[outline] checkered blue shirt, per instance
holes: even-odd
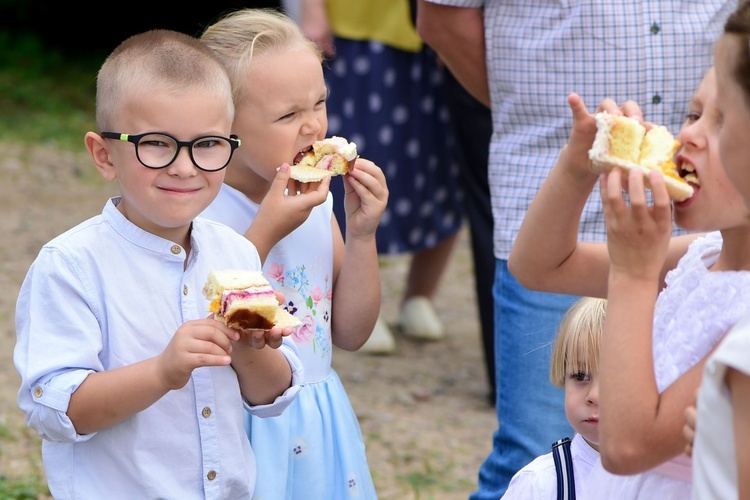
[[[554,163],[572,128],[572,116],[566,101],[568,93],[578,92],[591,111],[605,98],[610,97],[620,103],[630,98],[640,104],[646,120],[665,125],[676,135],[687,112],[689,100],[713,59],[713,44],[722,31],[724,21],[736,6],[736,1],[715,0],[651,1],[623,0],[427,0],[433,3],[459,7],[484,8],[485,36],[493,121],[493,131],[489,161],[489,180],[492,198],[495,255],[499,260],[507,258],[528,206]],[[579,238],[591,241],[604,241],[605,229],[598,188],[588,200],[582,217]]]

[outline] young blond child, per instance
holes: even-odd
[[[18,297],[16,316],[17,340],[13,360],[22,380],[18,401],[28,424],[43,437],[42,454],[50,492],[54,498],[98,498],[113,494],[120,498],[251,498],[255,477],[254,457],[243,427],[244,410],[260,416],[276,416],[290,404],[300,389],[302,369],[289,330],[234,330],[210,317],[202,288],[210,271],[219,268],[260,270],[260,259],[252,244],[225,225],[195,218],[212,202],[221,187],[226,167],[241,141],[230,134],[234,111],[230,82],[222,66],[198,39],[173,31],[153,30],[127,38],[107,57],[97,76],[96,117],[98,132],[88,132],[84,140],[98,171],[106,180],[118,182],[121,195],[108,200],[102,212],[45,244],[29,270]]]
[[[686,413],[688,425],[693,425],[695,432],[693,453],[694,475],[693,499],[720,498],[750,499],[750,390],[750,316],[746,316],[732,328],[706,363],[697,402],[697,416],[690,410]],[[726,22],[723,34],[716,46],[716,66],[718,85],[717,107],[722,118],[722,126],[719,132],[721,157],[729,178],[742,197],[746,206],[750,209],[750,150],[747,139],[747,131],[750,125],[750,56],[747,49],[750,38],[750,2],[743,0]]]
[[[607,229],[607,244],[576,241],[581,209],[600,176],[593,173],[587,154],[596,132],[595,120],[576,94],[568,98],[575,119],[571,138],[530,207],[511,254],[512,271],[523,285],[535,289],[608,298],[608,311],[602,343],[600,378],[601,397],[600,460],[591,472],[585,498],[689,498],[692,491],[691,463],[683,453],[684,411],[693,400],[707,355],[727,331],[748,309],[750,302],[750,224],[746,206],[727,178],[719,157],[719,131],[722,120],[717,107],[717,82],[715,69],[709,70],[691,100],[685,122],[678,136],[681,146],[675,158],[679,169],[694,168],[699,182],[691,199],[671,205],[660,173],[649,174],[654,203],[648,203],[642,175],[615,170],[601,176],[600,188]],[[639,106],[630,100],[619,107],[608,99],[598,109],[642,118]],[[670,238],[673,212],[676,224],[687,230],[712,232]],[[622,193],[627,186],[629,201]]]
[[[564,389],[566,418],[576,433],[569,445],[572,471],[569,477],[573,478],[571,487],[578,498],[586,487],[588,475],[599,457],[599,352],[607,305],[607,299],[584,297],[575,302],[562,319],[553,350],[550,369],[550,380],[556,386]],[[554,500],[558,498],[558,478],[566,473],[556,466],[554,456],[552,452],[535,459],[514,475],[502,500]]]
[[[332,181],[345,184],[346,246],[332,209],[333,199],[328,191],[329,181],[310,186],[289,180],[288,166],[316,141],[324,138],[327,130],[326,95],[320,52],[291,19],[273,10],[245,9],[230,13],[206,29],[201,37],[225,65],[232,81],[237,111],[232,131],[243,138],[243,148],[232,160],[222,192],[202,215],[226,223],[261,247],[271,249],[262,266],[275,288],[285,293],[287,309],[304,323],[292,333],[305,368],[306,384],[296,401],[282,416],[271,419],[248,418],[248,434],[258,458],[258,498],[376,498],[359,424],[341,380],[331,365],[334,346],[351,351],[363,346],[373,329],[380,308],[381,292],[375,232],[386,205],[388,192],[382,170],[372,162],[359,157],[352,172]],[[269,227],[278,219],[298,221],[300,225],[271,248],[254,226]]]

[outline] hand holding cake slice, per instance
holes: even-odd
[[[621,167],[628,170],[640,170],[646,177],[651,170],[658,170],[662,172],[670,198],[676,201],[686,200],[695,192],[692,185],[700,185],[691,165],[683,165],[679,171],[674,161],[674,155],[680,144],[665,126],[655,126],[648,130],[637,120],[629,117],[612,115],[606,112],[596,113],[597,134],[588,155],[598,172],[609,170],[615,167]],[[647,176],[644,183],[649,187]]]
[[[291,178],[303,182],[317,182],[328,176],[342,175],[351,171],[358,156],[356,144],[338,136],[334,136],[320,141],[316,141],[312,146],[295,165],[291,166],[290,174]]]
[[[270,284],[260,271],[227,269],[211,271],[203,288],[203,295],[210,300],[209,311],[215,313],[215,318],[236,329],[248,329],[269,330],[276,327],[281,328],[295,327],[301,324],[299,319],[290,314],[287,310],[279,306],[276,296]]]

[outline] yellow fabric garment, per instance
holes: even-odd
[[[332,30],[334,34],[342,38],[357,40],[376,40],[398,49],[417,53],[422,47],[422,42],[412,22],[409,1],[405,0],[327,0],[327,8]]]

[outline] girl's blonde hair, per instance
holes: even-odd
[[[206,29],[200,38],[216,55],[226,69],[232,84],[234,103],[240,103],[244,95],[247,74],[255,57],[264,57],[270,54],[301,48],[310,50],[322,63],[323,57],[316,44],[305,36],[297,24],[289,17],[283,13],[269,8],[247,8],[229,13]]]
[[[116,125],[115,121],[124,106],[134,99],[155,92],[165,92],[180,95],[189,91],[200,90],[207,94],[225,98],[229,121],[233,120],[234,114],[231,85],[226,72],[218,58],[197,38],[177,31],[154,29],[130,37],[119,44],[105,60],[97,75],[96,106],[96,123],[99,131],[111,130]]]
[[[552,355],[550,370],[550,381],[558,387],[564,387],[566,378],[574,372],[596,373],[599,369],[599,350],[606,312],[607,300],[598,298],[584,297],[574,303],[566,313],[561,322]]]

